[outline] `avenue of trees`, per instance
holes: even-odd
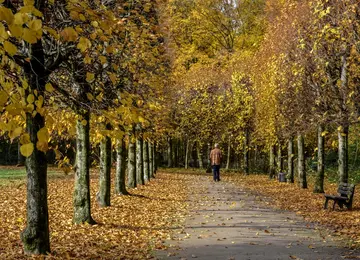
[[[111,206],[110,196],[113,188],[118,196],[130,194],[127,189],[146,184],[154,176],[158,162],[168,167],[205,167],[208,163],[208,154],[214,143],[220,143],[225,156],[223,162],[225,168],[240,167],[245,174],[255,171],[268,172],[270,179],[286,169],[288,182],[297,181],[301,188],[307,188],[307,170],[309,162],[317,164],[315,192],[324,192],[326,158],[337,158],[338,182],[349,182],[349,158],[356,167],[359,139],[360,55],[360,9],[357,0],[241,0],[103,0],[99,1],[39,0],[2,0],[0,4],[0,137],[2,163],[25,163],[27,175],[27,225],[21,236],[25,252],[31,254],[45,254],[50,251],[47,199],[47,163],[56,164],[66,172],[74,171],[73,220],[75,224],[96,223],[91,214],[89,183],[91,165],[96,164],[100,166],[97,200],[100,207]],[[111,171],[112,161],[116,167],[114,185],[112,189]]]

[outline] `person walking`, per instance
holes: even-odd
[[[221,151],[219,148],[219,144],[215,143],[214,147],[215,148],[211,150],[210,154],[210,158],[211,164],[213,171],[213,177],[215,182],[218,181],[220,181],[220,168],[221,160],[222,156]]]

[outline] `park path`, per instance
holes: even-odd
[[[245,260],[302,259],[306,260],[345,259],[360,259],[356,252],[342,247],[339,242],[329,235],[323,230],[303,221],[303,219],[292,212],[277,210],[270,207],[271,201],[225,181],[215,182],[208,176],[199,176],[198,183],[193,183],[193,193],[190,199],[190,212],[185,222],[185,229],[179,232],[173,239],[166,242],[169,247],[166,251],[156,251],[156,259],[206,259]]]

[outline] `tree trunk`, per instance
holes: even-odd
[[[136,152],[135,154],[136,147],[135,143],[131,140],[132,138],[130,137],[128,152],[128,187],[133,188],[135,188],[137,184],[136,181]]]
[[[324,193],[324,157],[325,159],[324,147],[325,139],[322,133],[323,133],[323,126],[320,124],[318,127],[318,149],[317,168],[317,173],[314,186],[314,193]]]
[[[278,148],[278,152],[277,156],[278,154],[277,163],[278,169],[278,173],[283,172],[283,160],[282,147],[280,142],[279,140]]]
[[[229,136],[228,142],[228,146],[227,159],[226,166],[226,170],[228,170],[230,166],[231,150],[231,136]]]
[[[119,195],[127,195],[129,194],[127,190],[126,189],[125,181],[126,167],[126,145],[124,140],[123,139],[119,139],[118,141],[117,139],[116,159],[116,166],[115,187],[115,193]]]
[[[276,168],[275,163],[275,145],[271,145],[270,147],[270,151],[269,158],[270,159],[269,164],[269,178],[271,179],[275,177],[275,166]]]
[[[348,183],[348,128],[347,126],[343,126],[339,128],[338,133],[338,140],[339,144],[338,149],[338,164],[339,182]]]
[[[202,169],[203,167],[203,157],[202,148],[200,142],[198,142],[197,149],[198,160],[199,168]]]
[[[172,145],[172,141],[171,137],[168,137],[168,165],[166,165],[170,168],[173,167],[173,159],[172,161],[173,157],[172,159],[173,154],[172,149],[173,151],[172,147],[173,149]]]
[[[303,135],[299,134],[298,137],[298,174],[299,184],[300,188],[307,188],[306,170],[305,163],[305,154],[304,139]]]
[[[153,155],[154,157],[153,150],[153,144],[151,143],[150,142],[148,146],[149,160],[149,172],[150,178],[153,178],[154,166]]]
[[[47,195],[47,162],[45,153],[40,151],[36,148],[37,138],[37,132],[44,127],[44,118],[38,112],[35,117],[28,113],[26,115],[26,127],[32,142],[34,145],[34,151],[26,160],[27,184],[27,225],[25,229],[21,234],[21,239],[23,243],[25,253],[34,254],[45,254],[50,252],[49,229]]]
[[[110,206],[111,183],[111,153],[112,149],[111,145],[111,141],[110,137],[106,136],[101,140],[100,147],[100,164],[99,191],[97,195],[97,200],[100,207],[105,207]],[[110,130],[111,127],[108,123],[105,129]]]
[[[152,147],[153,161],[153,171],[151,177],[154,178],[155,178],[155,175],[157,171],[158,167],[157,161],[158,161],[157,159],[156,144],[155,142]]]
[[[143,144],[143,158],[144,166],[143,164],[144,172],[144,179],[145,183],[149,182],[150,180],[149,159],[149,147],[148,142],[145,141]]]
[[[189,154],[190,142],[188,139],[186,142],[185,158],[185,169],[188,169],[189,165]]]
[[[76,163],[75,183],[74,196],[74,215],[73,220],[75,224],[85,223],[94,224],[96,223],[92,218],[91,214],[90,197],[90,182],[89,169],[90,163],[89,159],[90,155],[90,144],[89,140],[90,120],[90,113],[91,112],[87,111],[82,114],[82,119],[86,121],[78,120],[77,122]]]
[[[243,166],[244,174],[247,175],[249,174],[249,144],[250,134],[248,129],[245,130],[244,143],[244,148],[243,153],[244,159]]]
[[[47,165],[46,154],[38,149],[36,145],[38,140],[37,134],[39,130],[45,126],[45,119],[39,112],[34,116],[30,113],[26,113],[26,128],[34,147],[33,153],[26,159],[27,187],[27,209],[26,216],[27,220],[25,229],[21,232],[21,239],[24,246],[25,253],[30,254],[45,254],[50,252],[49,231],[48,209],[47,198]],[[39,96],[44,94],[46,78],[44,65],[44,53],[42,43],[40,40],[35,43],[27,46],[31,49],[31,58],[29,62],[25,62],[24,67],[24,73],[28,82],[29,87],[26,91],[28,95],[29,90],[37,90]],[[36,0],[34,5],[42,12],[45,6],[44,1]]]
[[[138,136],[136,140],[136,183],[140,185],[144,185],[144,172],[143,153],[143,140],[141,136]]]
[[[288,182],[293,183],[294,183],[294,149],[293,145],[294,147],[293,137],[290,137],[288,141]]]

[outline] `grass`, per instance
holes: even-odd
[[[20,184],[26,181],[26,172],[25,167],[7,166],[0,166],[0,186],[2,186],[10,184]],[[54,168],[50,167],[49,169],[48,167],[48,177],[52,178],[54,177],[58,177],[64,175],[64,173],[60,170],[58,168]]]

